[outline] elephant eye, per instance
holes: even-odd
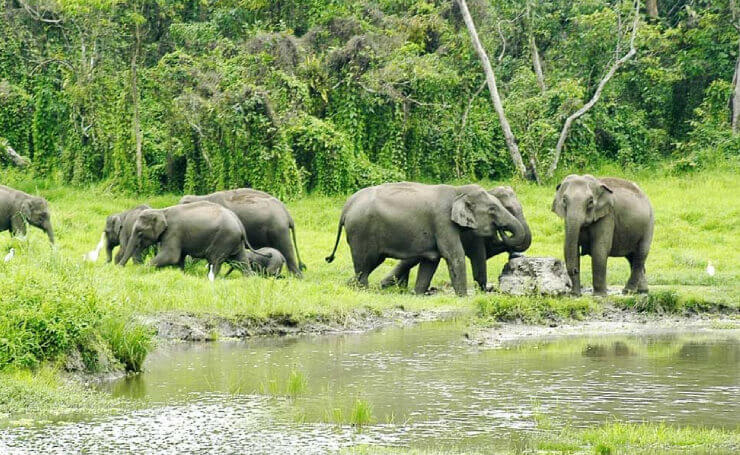
[[[594,200],[593,198],[589,198],[588,203],[588,207],[593,207],[594,205]]]

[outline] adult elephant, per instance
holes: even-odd
[[[47,235],[51,243],[54,244],[54,235],[48,202],[44,198],[33,196],[21,191],[5,186],[0,185],[0,232],[10,229],[11,235],[18,236],[22,236],[26,234],[26,222],[44,231]]]
[[[251,243],[257,248],[270,247],[277,249],[285,258],[288,270],[297,277],[302,278],[302,271],[306,266],[301,262],[296,239],[294,222],[286,207],[281,201],[265,192],[252,189],[242,188],[233,190],[220,191],[202,196],[186,195],[180,200],[179,204],[187,204],[200,201],[206,201],[218,204],[234,212],[241,222]]]
[[[132,209],[119,213],[108,216],[104,230],[107,260],[107,262],[111,262],[112,258],[112,252],[115,247],[121,245],[117,253],[115,259],[115,264],[119,263],[122,257],[132,233],[134,224],[139,214],[144,210],[151,209],[149,205],[143,204]],[[142,255],[137,255],[133,258],[135,263],[143,263]]]
[[[412,259],[421,261],[415,289],[416,293],[423,293],[427,289],[441,258],[447,261],[453,288],[458,295],[467,295],[465,252],[460,233],[467,231],[478,237],[489,237],[498,231],[507,244],[520,244],[526,235],[525,229],[517,219],[505,209],[498,199],[477,185],[455,186],[403,182],[385,184],[360,190],[349,198],[344,207],[340,218],[335,246],[326,262],[331,262],[334,258],[341,234],[342,226],[346,229],[357,281],[361,286],[367,286],[369,274],[383,262],[385,258]]]
[[[158,252],[151,262],[151,266],[158,267],[177,265],[183,269],[186,256],[207,260],[212,266],[212,273],[217,276],[223,262],[246,264],[249,260],[245,246],[254,252],[247,238],[244,229],[239,220],[233,212],[217,204],[204,201],[183,205],[179,205],[162,209],[149,209],[141,211],[134,224],[131,237],[119,265],[125,266],[129,259],[151,245],[158,244]]]
[[[572,282],[572,293],[578,296],[581,292],[580,277],[580,255],[592,256],[592,268],[594,295],[606,295],[606,266],[608,257],[626,257],[631,267],[631,275],[624,289],[625,292],[648,292],[648,287],[645,272],[645,262],[648,255],[653,235],[654,221],[652,207],[645,193],[635,183],[617,178],[604,178],[598,179],[591,175],[568,175],[557,187],[551,210],[565,220],[565,235],[564,252],[567,270]]]
[[[516,218],[524,229],[525,234],[519,243],[513,244],[510,239],[500,236],[497,231],[487,237],[482,237],[469,230],[462,230],[460,235],[466,257],[470,258],[474,280],[482,291],[487,289],[487,259],[507,251],[510,255],[526,251],[531,243],[531,232],[527,222],[521,205],[513,189],[509,186],[499,186],[487,191],[493,196],[497,198],[508,212]],[[419,264],[420,260],[415,258],[400,261],[394,268],[381,282],[382,287],[397,285],[405,287],[408,285],[409,274],[412,268]]]

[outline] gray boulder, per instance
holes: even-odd
[[[499,278],[499,292],[515,295],[550,295],[555,296],[568,294],[571,290],[571,283],[564,263],[561,259],[546,257],[522,257],[510,258],[504,267]]]

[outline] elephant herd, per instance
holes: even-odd
[[[407,286],[411,269],[419,266],[414,292],[420,294],[427,292],[440,260],[445,258],[453,288],[458,295],[467,295],[466,257],[470,259],[474,280],[483,291],[487,289],[487,259],[502,253],[519,254],[531,247],[532,235],[519,200],[511,187],[502,186],[487,190],[478,185],[452,186],[402,182],[363,188],[348,198],[341,212],[333,251],[325,260],[332,263],[344,228],[350,249],[357,284],[366,288],[369,276],[387,257],[400,260],[381,282],[381,286]],[[279,276],[284,265],[296,277],[301,278],[305,266],[300,259],[293,219],[283,203],[269,194],[254,189],[236,189],[199,196],[184,196],[177,205],[160,209],[142,205],[107,217],[101,245],[105,245],[108,263],[113,261],[113,249],[119,246],[114,262],[124,267],[130,259],[142,264],[145,251],[152,246],[157,250],[150,265],[184,267],[186,257],[208,260],[210,279],[218,275],[223,264],[248,272]],[[647,292],[645,264],[652,238],[654,223],[652,208],[646,195],[635,183],[616,178],[596,178],[590,175],[569,175],[557,187],[551,210],[565,221],[564,256],[574,295],[580,294],[580,255],[591,255],[594,295],[606,294],[606,265],[608,257],[624,257],[629,261],[631,273],[624,292]],[[54,238],[47,200],[0,185],[0,231],[10,230],[12,235],[25,235],[27,223],[44,230],[53,244]]]

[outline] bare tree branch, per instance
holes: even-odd
[[[636,54],[635,41],[639,23],[639,16],[640,0],[635,0],[635,6],[633,24],[630,41],[630,49],[625,55],[614,62],[599,83],[593,95],[590,100],[574,113],[567,118],[565,122],[555,149],[553,160],[547,174],[548,179],[552,177],[557,168],[561,153],[566,141],[573,122],[589,111],[598,101],[606,85],[622,65]]]
[[[29,14],[35,20],[46,23],[55,24],[59,24],[63,22],[62,19],[48,19],[41,13],[37,10],[35,10],[23,0],[17,0]]]
[[[545,92],[546,88],[540,55],[536,43],[532,22],[531,4],[528,0],[526,5],[527,25],[527,29],[530,48],[532,55],[532,60],[533,66],[541,92]]]
[[[27,158],[20,155],[12,148],[6,139],[0,137],[0,149],[8,160],[17,167],[24,168],[28,166],[31,162]]]
[[[494,73],[487,55],[479,39],[476,29],[465,0],[457,0],[465,23],[471,38],[474,47],[483,67],[492,101],[496,110],[511,157],[513,163],[520,175],[525,179],[527,171],[524,164],[515,138],[512,132],[504,111],[497,87]]]
[[[460,129],[458,133],[458,137],[455,155],[456,176],[460,179],[461,175],[459,163],[460,159],[460,151],[461,147],[462,139],[466,126],[470,110],[474,101],[479,95],[486,86],[486,80],[484,79],[481,83],[478,88],[469,99],[465,108],[462,116]]]

